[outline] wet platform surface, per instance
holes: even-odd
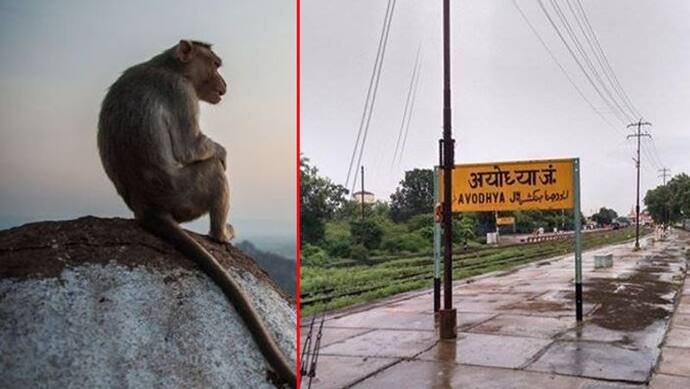
[[[677,306],[663,344],[660,360],[657,365],[655,372],[649,386],[650,388],[661,389],[685,389],[690,388],[690,280],[686,279],[679,302]]]
[[[619,244],[583,253],[584,321],[578,327],[574,315],[574,260],[573,255],[545,260],[515,269],[455,282],[453,301],[458,313],[458,338],[453,341],[439,341],[437,325],[434,318],[431,291],[413,292],[327,315],[324,327],[317,373],[312,383],[313,388],[361,387],[434,388],[468,387],[489,388],[627,388],[652,386],[662,388],[690,388],[690,282],[684,285],[687,264],[685,253],[690,247],[690,233],[676,232],[667,241],[653,243],[649,238],[642,240],[643,250],[634,253],[632,243]],[[614,253],[614,267],[594,270],[594,254]],[[307,335],[309,319],[303,320],[302,337]]]

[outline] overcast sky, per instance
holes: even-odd
[[[628,213],[635,201],[635,174],[632,142],[624,139],[628,131],[589,85],[535,1],[518,0],[518,4],[576,84],[595,107],[611,124],[612,128],[582,99],[522,18],[511,0],[457,1],[452,2],[452,90],[453,122],[457,163],[572,157],[581,158],[583,211],[587,214],[602,206],[612,207],[620,213]],[[683,0],[581,0],[587,16],[619,82],[638,111],[653,124],[654,145],[643,139],[642,165],[642,192],[661,183],[657,170],[663,164],[675,173],[690,172],[690,134],[687,115],[690,93],[690,2]],[[302,0],[302,106],[301,151],[326,175],[338,183],[344,183],[369,83],[387,0]],[[432,167],[438,160],[438,142],[442,129],[442,2],[399,0],[396,4],[376,102],[363,159],[367,174],[365,184],[380,198],[387,199],[407,169]],[[422,47],[421,75],[406,148],[400,168],[390,169],[418,45]],[[571,23],[575,23],[564,0],[557,0]]]
[[[226,147],[232,196],[231,217],[240,238],[259,233],[294,236],[296,183],[296,99],[295,4],[290,1],[138,1],[97,2],[79,1],[0,1],[0,117],[0,229],[34,220],[71,218],[89,214],[104,216],[131,216],[102,169],[96,146],[96,127],[99,108],[107,89],[126,68],[149,59],[185,37],[214,43],[214,50],[225,60],[221,72],[229,83],[229,91],[221,105],[211,106],[202,103],[201,126],[205,133]],[[208,226],[202,221],[194,225],[203,231]]]

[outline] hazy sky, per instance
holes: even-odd
[[[202,104],[201,127],[206,134],[226,147],[232,196],[231,217],[241,237],[258,233],[294,236],[296,183],[296,97],[295,6],[293,1],[161,1],[81,1],[4,1],[0,2],[0,97],[0,229],[32,220],[68,218],[90,214],[104,216],[130,216],[102,169],[96,146],[96,124],[101,101],[107,89],[126,68],[146,60],[186,38],[208,41],[225,61],[221,72],[228,82],[229,92],[218,106]],[[206,222],[194,226],[206,230]]]
[[[584,94],[613,126],[609,127],[578,94],[521,17],[511,0],[457,1],[452,2],[452,78],[453,123],[457,163],[550,158],[580,157],[582,166],[583,211],[587,213],[606,205],[626,214],[635,202],[635,173],[631,141],[624,139],[628,130],[612,114],[585,79],[535,1],[517,0],[520,7]],[[654,146],[644,139],[642,162],[642,192],[661,183],[656,170],[662,164],[676,173],[690,173],[690,134],[687,115],[690,93],[690,2],[683,0],[617,0],[603,1],[581,0],[593,29],[624,90],[645,119],[653,123]],[[303,0],[302,5],[302,111],[301,150],[326,175],[339,183],[344,183],[376,53],[387,0]],[[438,140],[442,130],[442,1],[397,1],[375,106],[363,160],[367,173],[367,189],[387,200],[405,171],[415,167],[428,168],[438,162]],[[418,45],[422,46],[421,77],[402,166],[391,171],[391,162]],[[565,0],[558,0],[565,13],[569,12]]]

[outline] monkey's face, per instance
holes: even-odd
[[[181,41],[177,49],[177,56],[180,61],[186,64],[185,69],[185,76],[191,81],[200,100],[213,104],[217,104],[221,101],[222,97],[227,91],[227,84],[219,72],[219,69],[222,65],[222,60],[208,47],[187,41]]]

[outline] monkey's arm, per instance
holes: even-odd
[[[173,155],[176,161],[184,165],[213,158],[224,156],[224,151],[214,142],[202,133],[195,125],[190,128],[173,128],[169,129],[172,146]]]

